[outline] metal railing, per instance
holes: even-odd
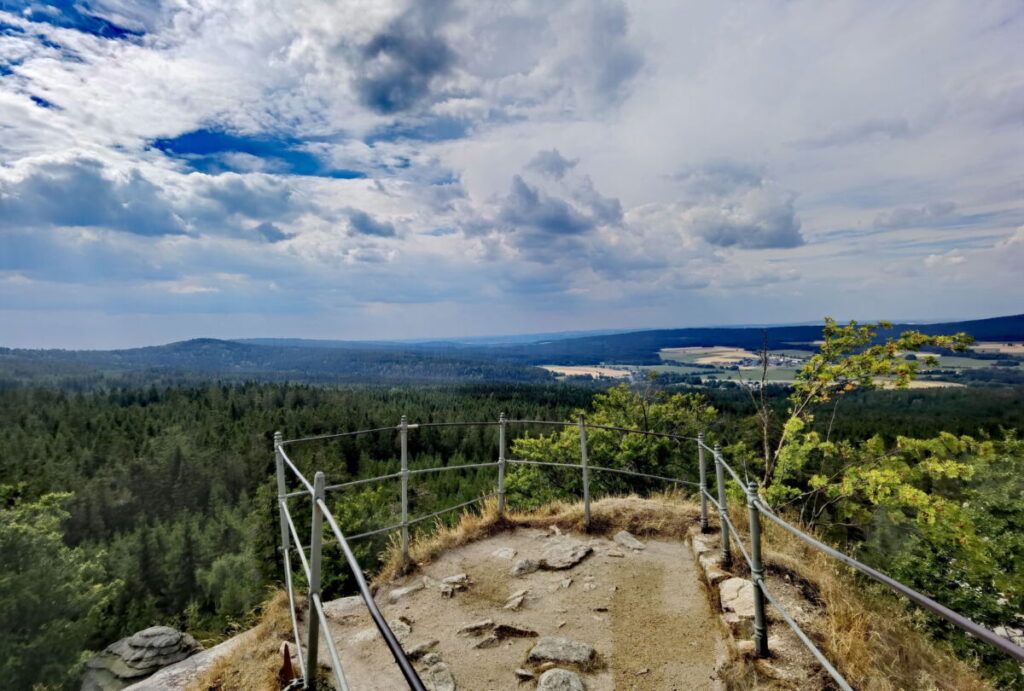
[[[723,458],[720,445],[707,446],[702,432],[697,437],[587,423],[581,414],[578,422],[508,419],[502,413],[498,421],[409,423],[404,415],[397,426],[284,440],[280,432],[275,433],[274,444],[281,537],[281,550],[292,626],[300,668],[307,689],[315,689],[321,628],[324,635],[338,689],[349,689],[337,648],[329,630],[320,591],[323,546],[337,543],[355,580],[361,597],[410,688],[420,691],[426,688],[374,601],[360,566],[349,546],[349,541],[399,530],[402,562],[409,564],[409,526],[496,497],[498,515],[506,513],[506,473],[508,465],[531,465],[575,469],[581,472],[585,530],[591,526],[591,471],[599,471],[696,488],[700,502],[700,528],[708,531],[708,504],[718,510],[724,566],[732,562],[731,544],[735,544],[750,567],[755,613],[753,640],[756,655],[763,658],[769,654],[765,601],[771,604],[841,689],[851,689],[850,685],[772,594],[765,583],[761,541],[761,515],[820,550],[831,555],[1020,661],[1024,661],[1024,649],[889,577],[811,537],[776,514],[760,497],[756,481],[745,481]],[[400,470],[396,473],[327,485],[323,472],[316,472],[311,484],[284,450],[294,444],[397,431],[400,439]],[[624,469],[590,465],[588,449],[588,429],[634,434],[683,442],[696,442],[699,479],[694,481]],[[408,430],[465,426],[498,426],[498,461],[409,470]],[[325,500],[326,492],[394,478],[401,481],[401,522],[353,535],[344,535]],[[497,491],[414,518],[409,518],[409,477],[421,474],[490,467],[497,468]],[[580,454],[579,463],[537,461],[506,458],[507,428],[509,424],[578,427]],[[729,517],[726,494],[726,472],[745,493],[749,519],[749,552]],[[309,620],[305,655],[300,634],[290,552],[296,551],[308,584]],[[303,547],[289,508],[289,500],[305,496],[312,498],[310,545]],[[714,458],[717,498],[707,490],[707,452]],[[295,476],[304,488],[288,492],[287,475]],[[323,540],[324,520],[335,537],[331,542]]]

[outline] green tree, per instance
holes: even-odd
[[[71,685],[77,664],[83,661],[83,648],[101,610],[120,584],[106,581],[102,566],[82,549],[66,546],[59,525],[68,515],[63,507],[70,494],[46,494],[33,501],[21,499],[21,488],[3,484],[0,488],[0,550],[5,564],[0,574],[0,677],[8,688],[27,689],[38,683],[56,686]]]

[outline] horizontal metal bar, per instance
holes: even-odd
[[[767,588],[763,578],[758,577],[756,581],[762,592],[809,651],[822,665],[843,691],[853,691],[851,686],[792,618],[784,608],[771,594]]]
[[[304,552],[308,548],[303,548],[298,534],[287,506],[286,500],[282,499],[279,502],[297,549],[296,550],[299,556],[308,581],[311,576],[311,572],[310,567]]]
[[[373,530],[350,536],[346,539],[350,540],[354,540],[379,534],[394,530],[401,528],[401,523]]]
[[[297,468],[285,452],[283,448],[279,444],[279,450],[283,459],[291,470],[294,473],[307,489],[310,495],[314,494],[313,486]]]
[[[591,470],[597,470],[647,478],[680,484],[695,486],[699,486],[699,483],[679,479],[627,470],[596,466],[587,466]]]
[[[295,491],[283,494],[277,498],[281,499],[312,496],[308,491],[304,490]]]
[[[325,638],[331,659],[335,677],[338,683],[340,691],[349,691],[349,687],[343,669],[324,610],[322,601],[318,592],[312,595],[312,606],[315,610],[320,622],[321,627],[325,634]]]
[[[549,466],[581,469],[582,468],[581,464],[577,463],[543,462],[539,461],[506,459],[506,463],[513,464],[521,464],[530,465]]]
[[[331,433],[307,437],[285,440],[281,442],[281,446],[290,445],[296,443],[330,439],[367,434],[376,432],[389,431],[398,429],[397,425],[379,428],[339,433]]]
[[[379,610],[367,585],[361,569],[335,519],[329,508],[323,500],[317,498],[316,502],[336,537],[355,580],[360,593],[378,629],[384,638],[386,643],[408,684],[415,691],[426,691],[425,687],[406,655],[400,644]]]
[[[770,511],[762,512],[771,520],[811,545],[843,562],[903,595],[914,602],[940,616],[977,638],[990,644],[1020,661],[1024,661],[1024,649],[1010,641],[981,626],[924,595],[843,553],[838,551],[808,535]],[[762,502],[758,499],[756,503],[762,507]]]
[[[451,466],[443,466],[430,468],[418,469],[408,471],[409,475],[465,469],[481,468],[498,466],[500,462],[494,461],[496,462],[491,462],[471,464],[466,464]]]
[[[693,437],[635,429],[604,425],[584,423],[584,426],[589,429],[600,429],[660,437],[689,441],[698,439]],[[505,422],[512,424],[532,424],[556,426],[570,426],[575,428],[579,426],[578,422],[509,419]]]
[[[498,492],[493,492],[491,493],[469,501],[437,511],[433,513],[408,521],[409,526],[410,525],[433,518],[447,512],[459,509],[470,505],[474,503],[484,501],[489,498],[496,496]]]
[[[368,483],[372,482],[398,478],[401,476],[401,472],[387,475],[361,479],[337,484],[326,486],[324,491],[339,489]]]
[[[287,551],[283,551],[283,558],[285,569],[285,578],[289,604],[289,610],[300,669],[302,676],[306,677],[305,664],[305,660],[303,654],[297,620],[290,557]]]
[[[481,422],[436,422],[418,423],[417,426],[422,428],[437,427],[453,427],[476,426],[491,426],[500,424],[500,421],[483,421]],[[413,424],[408,426],[412,428]]]

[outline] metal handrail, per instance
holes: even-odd
[[[702,434],[697,437],[586,423],[581,414],[579,422],[506,419],[503,414],[497,422],[446,422],[408,423],[404,417],[399,425],[352,432],[319,435],[283,441],[275,435],[275,450],[282,460],[278,465],[279,505],[282,517],[282,540],[293,538],[306,576],[319,578],[319,554],[325,542],[314,533],[314,544],[303,548],[287,505],[287,499],[307,495],[314,499],[314,516],[326,519],[354,576],[362,598],[410,687],[417,690],[425,688],[373,600],[361,569],[348,544],[353,540],[402,529],[402,559],[409,561],[409,526],[498,496],[498,513],[504,512],[505,498],[504,475],[507,464],[516,464],[568,468],[583,472],[584,522],[589,527],[590,512],[589,471],[603,471],[700,488],[702,528],[707,526],[707,503],[718,510],[723,532],[723,555],[728,561],[730,541],[736,544],[750,568],[756,598],[755,648],[758,655],[767,655],[767,635],[761,595],[765,597],[842,690],[852,688],[770,592],[762,575],[759,515],[763,515],[816,548],[849,565],[1014,658],[1024,661],[1024,649],[876,570],[820,542],[781,518],[760,497],[757,482],[746,483],[725,459],[718,445],[712,448],[705,443]],[[322,473],[317,473],[316,488],[307,480],[283,450],[285,444],[332,439],[386,431],[399,431],[401,435],[402,466],[399,472],[324,486]],[[700,482],[616,468],[588,465],[586,430],[599,429],[685,441],[697,441],[700,461]],[[408,469],[407,433],[409,429],[500,425],[498,461],[426,468]],[[323,496],[325,491],[394,479],[402,479],[402,522],[350,536],[343,535]],[[408,518],[408,477],[412,475],[493,467],[498,467],[498,491],[415,518]],[[505,428],[509,424],[579,427],[581,463],[572,463],[505,458]],[[722,468],[743,488],[751,515],[751,554],[727,513]],[[284,563],[293,628],[302,671],[308,685],[316,670],[308,670],[302,654],[296,618],[289,549],[284,549]],[[719,499],[707,491],[704,451],[710,451],[718,472]],[[340,687],[347,689],[337,652],[328,630],[327,641]],[[319,623],[327,631],[327,623],[318,589],[309,595]],[[284,491],[283,468],[290,470],[306,489],[290,492]],[[313,567],[304,554],[307,549],[315,553]],[[311,637],[316,628],[311,624]]]

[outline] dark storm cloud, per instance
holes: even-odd
[[[99,226],[140,235],[154,236],[185,233],[184,223],[174,212],[158,187],[133,169],[124,180],[105,176],[104,164],[90,159],[79,159],[69,162],[43,163],[20,181],[0,182],[0,227],[49,226]]]
[[[805,244],[800,231],[800,223],[796,216],[792,196],[785,198],[768,200],[763,203],[750,205],[750,208],[700,208],[692,215],[692,230],[710,244],[722,247],[733,247],[744,249],[792,248]]]
[[[581,213],[562,199],[549,196],[535,188],[531,187],[517,174],[512,181],[512,188],[508,196],[504,199],[499,215],[500,220],[514,227],[526,228],[552,235],[575,235],[587,232],[595,227],[595,220]]]
[[[392,114],[410,110],[428,97],[433,79],[449,72],[456,60],[456,55],[445,40],[434,32],[436,25],[447,13],[448,2],[438,0],[414,4],[408,11],[389,24],[387,28],[374,36],[362,49],[358,69],[360,73],[355,82],[355,90],[362,105],[380,114]]]

